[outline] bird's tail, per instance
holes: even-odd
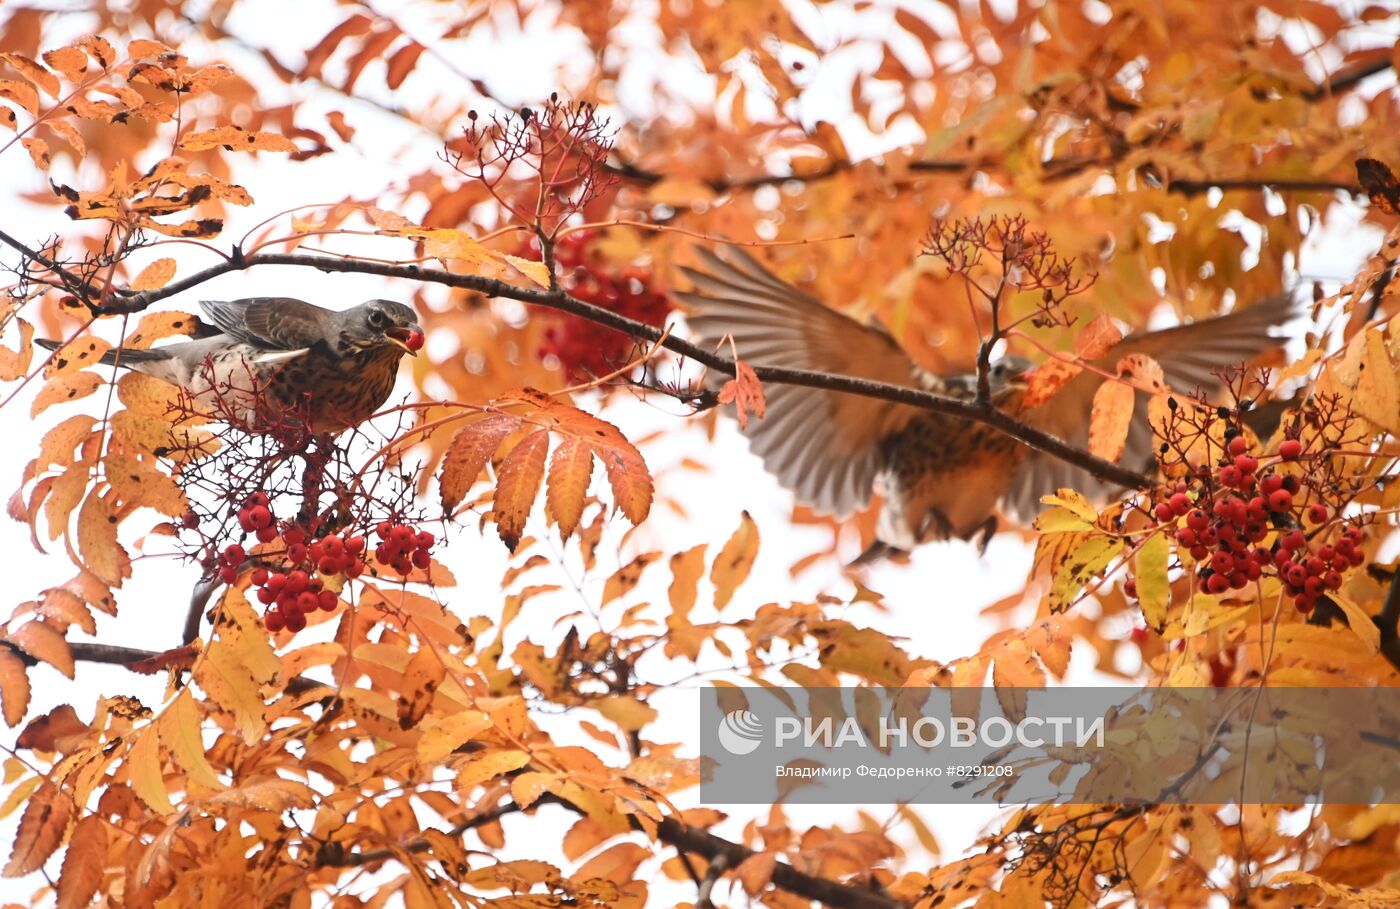
[[[117,365],[134,367],[138,364],[160,361],[170,358],[171,353],[163,349],[136,349],[114,348],[105,352],[100,359],[100,363],[104,365]],[[63,346],[63,342],[36,338],[35,343],[48,350],[56,350]]]

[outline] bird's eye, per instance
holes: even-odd
[[[373,310],[369,315],[369,323],[372,327],[379,328],[385,327],[386,320],[384,314],[377,310]]]

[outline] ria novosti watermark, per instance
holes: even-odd
[[[1273,803],[1400,803],[1400,689],[1148,689],[1114,688],[1015,689],[721,688],[701,693],[702,800],[720,802],[1122,803],[1126,802]]]

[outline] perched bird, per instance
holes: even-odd
[[[424,337],[413,309],[390,300],[371,300],[344,311],[333,311],[293,298],[250,298],[232,301],[200,301],[203,317],[193,340],[147,350],[113,349],[101,356],[102,364],[117,364],[165,380],[191,394],[195,408],[218,416],[228,415],[251,427],[304,416],[313,432],[336,432],[360,423],[381,407],[392,391],[400,358],[406,353],[416,356]],[[40,340],[42,347],[57,349],[59,342]]]
[[[901,404],[817,388],[774,384],[766,386],[767,418],[749,423],[750,447],[796,499],[818,511],[842,517],[868,506],[876,487],[884,499],[874,543],[858,563],[933,540],[983,535],[983,545],[996,526],[996,507],[1025,522],[1036,514],[1041,496],[1067,486],[1091,495],[1106,493],[1106,486],[1083,470],[1038,451],[985,424]],[[674,294],[690,309],[689,326],[704,339],[732,338],[737,357],[750,365],[804,369],[874,380],[969,399],[976,395],[976,375],[937,376],[918,367],[885,330],[850,319],[775,276],[741,248],[724,245],[716,251],[698,249],[705,270],[682,268],[695,290]],[[1222,316],[1156,332],[1127,336],[1098,367],[1111,374],[1119,357],[1141,352],[1160,362],[1168,385],[1183,392],[1216,391],[1221,381],[1211,370],[1244,362],[1281,343],[1268,332],[1292,316],[1293,300],[1285,294]],[[1082,449],[1086,446],[1093,396],[1103,377],[1085,370],[1042,406],[1019,412],[1031,361],[1013,356],[994,361],[989,377],[994,405]],[[1151,464],[1153,441],[1143,407],[1137,407],[1121,462],[1136,470]]]

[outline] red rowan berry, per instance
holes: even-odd
[[[1230,587],[1229,578],[1225,575],[1217,573],[1209,576],[1206,580],[1206,589],[1208,593],[1217,594],[1225,592]]]
[[[1301,613],[1305,615],[1311,613],[1315,606],[1315,598],[1307,596],[1306,594],[1298,594],[1294,599],[1295,608]]]
[[[1123,589],[1125,596],[1130,599],[1137,599],[1137,590],[1135,578],[1129,578],[1124,581]]]
[[[285,590],[289,593],[294,595],[299,594],[307,589],[309,585],[309,577],[306,571],[298,569],[288,573],[286,581]]]
[[[299,611],[291,611],[285,614],[285,626],[286,630],[296,633],[305,629],[307,623],[305,615]]]
[[[236,543],[233,543],[226,546],[222,553],[222,557],[225,564],[231,566],[238,566],[246,559],[246,552],[242,546]]]
[[[304,544],[306,540],[306,533],[304,529],[298,526],[289,524],[283,527],[282,535],[284,542],[289,546]]]
[[[1276,475],[1270,475],[1264,477],[1259,480],[1259,490],[1262,495],[1267,496],[1283,488],[1283,479]]]
[[[1197,544],[1198,540],[1196,532],[1187,526],[1177,531],[1177,540],[1180,545],[1189,548],[1193,547]]]
[[[265,587],[260,587],[256,592],[256,597],[261,604],[265,605],[269,605],[275,600],[275,596],[271,590]]]
[[[1292,495],[1284,489],[1277,489],[1268,496],[1268,504],[1270,509],[1275,512],[1287,512],[1291,510],[1293,505]]]
[[[229,566],[219,568],[218,575],[221,581],[228,585],[232,585],[236,583],[238,575],[236,568]]]
[[[277,632],[282,630],[285,626],[284,615],[279,611],[274,609],[266,612],[263,618],[263,622],[266,629],[270,632]]]
[[[1295,460],[1302,454],[1302,443],[1297,439],[1286,439],[1279,445],[1279,454],[1282,459],[1288,461]]]
[[[1321,524],[1326,522],[1329,516],[1328,508],[1323,503],[1314,503],[1307,509],[1307,516],[1309,521],[1315,524]]]
[[[272,526],[259,527],[255,532],[255,536],[260,543],[269,543],[276,539],[278,535],[276,528]]]
[[[1175,516],[1182,516],[1187,514],[1191,510],[1192,504],[1190,497],[1184,492],[1176,492],[1169,498],[1169,504]]]
[[[1285,578],[1289,584],[1295,588],[1302,588],[1308,577],[1307,571],[1303,565],[1297,563],[1293,563],[1286,568]]]
[[[319,607],[319,595],[311,590],[305,590],[298,594],[296,601],[297,611],[304,613],[315,612]]]
[[[1235,487],[1239,485],[1242,477],[1242,475],[1238,468],[1233,465],[1228,465],[1221,468],[1218,475],[1220,483],[1228,487]]]
[[[365,539],[360,536],[353,536],[345,539],[345,550],[353,555],[359,555],[365,550]]]
[[[1281,548],[1289,550],[1296,550],[1306,546],[1306,538],[1302,531],[1294,529],[1284,534],[1280,537],[1279,544]]]
[[[1248,450],[1248,440],[1242,435],[1235,435],[1229,442],[1227,448],[1229,454],[1236,456],[1242,455]]]
[[[431,556],[429,552],[422,549],[414,551],[411,562],[414,567],[425,570],[431,565]]]
[[[1199,562],[1204,560],[1209,557],[1210,551],[1205,545],[1197,545],[1190,548],[1190,554],[1193,560]]]
[[[325,612],[333,612],[338,603],[338,597],[334,592],[327,590],[323,590],[318,595],[318,600],[319,608]]]
[[[1164,523],[1172,521],[1175,516],[1175,512],[1170,504],[1165,502],[1157,504],[1154,511],[1155,516],[1159,522]]]
[[[1258,466],[1258,462],[1256,458],[1246,454],[1241,454],[1234,458],[1233,465],[1243,475],[1249,475],[1254,473]]]
[[[1288,475],[1283,478],[1283,483],[1282,488],[1292,494],[1296,494],[1300,488],[1301,484],[1297,476],[1292,475]]]
[[[1324,586],[1328,589],[1333,590],[1337,590],[1342,586],[1343,580],[1342,574],[1339,571],[1333,570],[1326,573],[1323,577]]]
[[[1199,531],[1203,530],[1209,525],[1209,519],[1206,513],[1200,509],[1196,509],[1189,513],[1187,517],[1187,526],[1194,530]]]

